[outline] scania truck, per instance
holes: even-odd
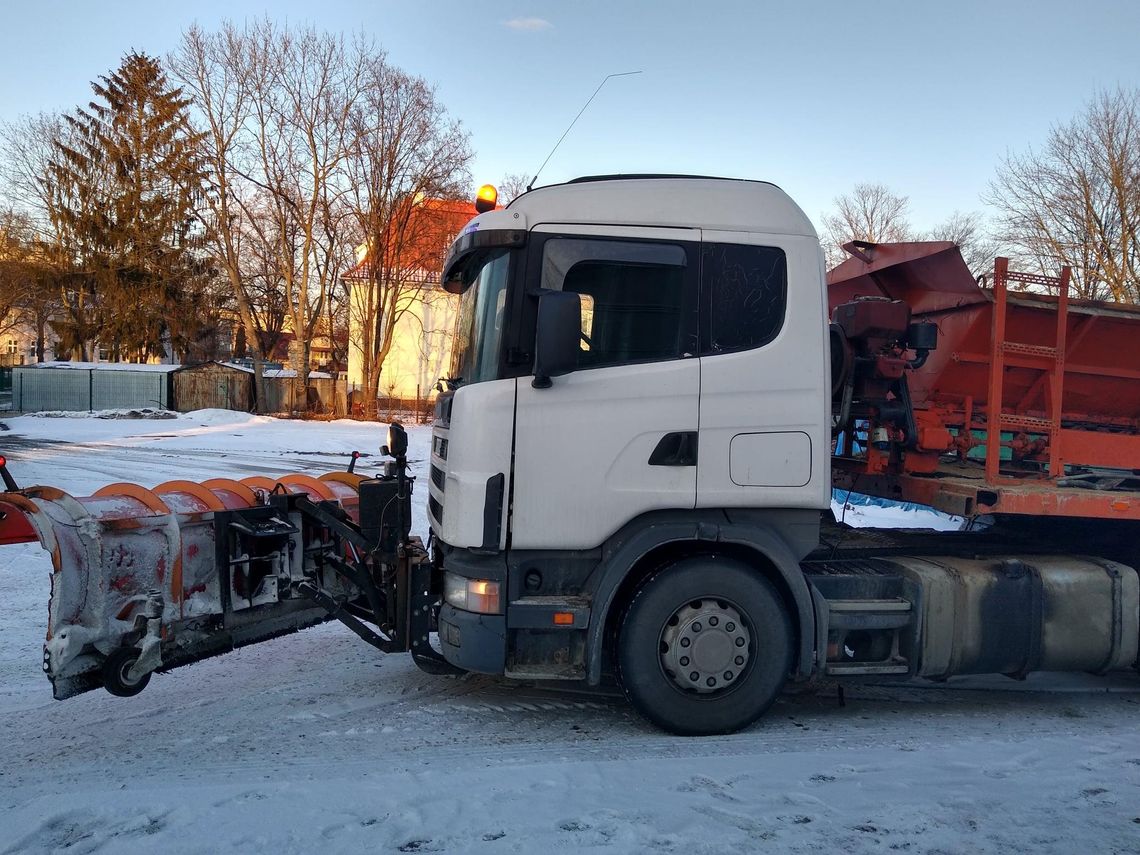
[[[460,305],[453,366],[436,401],[428,476],[420,479],[431,532],[428,545],[408,535],[410,485],[399,427],[388,439],[396,463],[378,479],[348,473],[140,488],[108,487],[102,504],[38,487],[1,496],[0,540],[39,539],[54,553],[56,578],[44,664],[61,697],[98,685],[129,695],[157,671],[334,617],[382,650],[410,650],[424,668],[489,673],[527,681],[616,682],[647,720],[678,734],[731,733],[756,721],[788,683],[813,679],[944,680],[958,674],[1072,670],[1098,672],[1137,667],[1140,614],[1136,537],[1140,523],[1140,371],[1134,346],[1115,351],[1102,343],[1133,341],[1140,317],[1130,308],[1068,299],[1068,275],[1018,274],[999,258],[991,281],[975,282],[952,243],[848,244],[851,258],[828,276],[817,233],[791,197],[768,182],[700,177],[631,175],[586,178],[532,190],[500,209],[489,204],[455,237],[441,279]],[[926,504],[960,518],[961,531],[853,530],[831,514],[835,492]],[[116,571],[106,559],[111,542],[141,527],[160,533],[180,576]],[[76,541],[77,518],[101,540]]]

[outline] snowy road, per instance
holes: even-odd
[[[423,675],[403,656],[382,656],[337,626],[327,625],[156,677],[137,699],[116,699],[100,691],[55,703],[39,665],[48,590],[48,557],[31,545],[0,548],[0,852],[503,852],[580,851],[709,853],[730,852],[1140,852],[1140,677],[1035,677],[1021,684],[1001,678],[951,681],[947,686],[851,687],[842,708],[833,689],[784,697],[760,725],[736,736],[684,740],[649,729],[616,697],[514,685],[481,677],[450,679]],[[152,485],[164,480],[342,468],[351,450],[375,451],[383,432],[374,425],[294,423],[204,412],[169,421],[11,418],[0,445],[20,483],[50,483],[82,495],[114,479]],[[423,463],[428,431],[413,429],[411,456]]]

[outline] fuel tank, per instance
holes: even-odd
[[[1137,661],[1140,632],[1140,582],[1134,568],[1098,558],[1067,556],[1008,557],[975,559],[952,557],[900,557],[890,559],[911,592],[916,628],[910,658],[916,675],[940,680],[958,674],[1001,673],[1020,678],[1031,671],[1083,671],[1099,673],[1133,666]]]

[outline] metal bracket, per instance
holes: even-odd
[[[341,622],[365,641],[384,652],[399,652],[404,649],[397,641],[384,636],[347,611],[344,603],[334,598],[309,581],[298,583],[296,590],[327,610],[330,615]]]
[[[410,591],[408,601],[409,606],[408,629],[409,647],[415,664],[424,672],[436,675],[463,674],[463,670],[446,661],[430,644],[430,633],[438,628],[438,598],[431,593],[431,578],[432,564],[422,555],[408,556],[409,571],[407,581]]]

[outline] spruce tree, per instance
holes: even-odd
[[[68,234],[79,273],[67,296],[69,307],[65,339],[83,348],[95,336],[115,359],[138,360],[163,354],[167,345],[182,352],[198,334],[196,320],[209,271],[197,249],[194,211],[203,194],[204,172],[199,152],[200,136],[193,131],[186,113],[190,100],[169,84],[159,60],[134,51],[126,56],[117,70],[92,83],[95,100],[67,117],[66,134],[56,144],[49,177],[54,189],[53,217],[60,231]]]

